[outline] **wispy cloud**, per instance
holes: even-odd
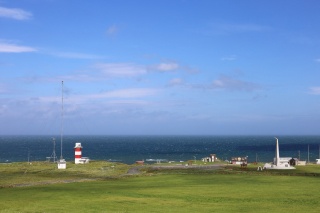
[[[156,72],[169,72],[174,71],[180,68],[181,67],[178,63],[172,62],[168,63],[162,63],[151,65],[140,65],[132,63],[99,63],[94,65],[94,68],[99,70],[104,76],[109,77],[134,77],[147,74],[147,73]]]
[[[121,103],[129,102],[127,101],[132,102],[132,99],[136,99],[143,98],[156,95],[159,91],[158,89],[148,88],[128,88],[126,89],[114,90],[97,93],[81,95],[75,95],[68,97],[68,101],[76,104],[88,102],[93,101],[97,102],[98,101],[107,100],[112,102],[113,103],[117,102],[118,103],[123,102]],[[58,100],[57,97],[53,97],[47,96],[49,97],[41,97],[38,99],[44,102],[55,102]],[[141,101],[135,100],[136,102],[141,104]]]
[[[100,59],[104,57],[102,57],[97,55],[91,54],[80,53],[72,52],[56,52],[51,54],[58,57],[74,59]]]
[[[179,65],[179,64],[174,62],[169,62],[171,63],[163,63],[157,64],[151,67],[152,70],[163,72],[171,71],[176,70],[181,67]]]
[[[184,83],[183,79],[179,78],[173,78],[175,79],[171,79],[168,84],[170,86],[175,86],[184,84]]]
[[[123,79],[137,79],[141,80],[140,77],[151,73],[164,72],[168,72],[175,69],[180,66],[177,64],[166,64],[162,63],[150,66],[131,63],[97,63],[92,65],[89,69],[75,72],[68,74],[57,76],[43,77],[45,76],[32,76],[20,78],[21,80],[29,83],[38,81],[49,82],[54,82],[62,80],[71,81],[91,82],[96,81],[102,81],[108,79],[122,78]]]
[[[11,19],[22,20],[26,20],[31,19],[33,15],[29,12],[21,9],[15,8],[10,8],[0,7],[0,17],[11,18]]]
[[[11,53],[16,53],[29,52],[33,52],[37,51],[37,49],[32,47],[27,46],[23,46],[9,43],[3,42],[0,41],[0,52]]]
[[[259,90],[261,89],[261,86],[255,83],[247,81],[242,80],[234,77],[223,75],[221,75],[218,79],[214,80],[211,84],[193,84],[184,82],[183,80],[179,78],[175,78],[169,81],[168,85],[171,86],[181,86],[192,89],[218,90],[225,91],[244,91],[249,92]]]
[[[148,71],[151,72],[172,72],[180,70],[180,71],[184,71],[191,74],[198,73],[199,71],[199,70],[188,66],[182,65],[176,62],[161,62],[161,63],[148,66]]]
[[[126,89],[109,91],[104,93],[91,96],[91,97],[96,98],[138,98],[155,95],[156,94],[158,90],[154,89],[146,88],[129,88],[131,89]]]
[[[272,28],[264,26],[255,24],[223,24],[221,25],[217,25],[220,30],[221,30],[228,33],[236,33],[253,32],[262,32],[270,30]]]
[[[218,78],[219,79],[214,80],[211,86],[212,89],[219,89],[233,91],[253,91],[259,89],[261,89],[259,85],[256,84],[251,82],[245,81],[239,79],[224,75],[223,75]]]
[[[320,63],[320,58],[314,60],[319,63]]]
[[[202,33],[206,35],[226,35],[238,33],[250,33],[254,32],[257,33],[270,31],[272,28],[265,26],[256,24],[246,23],[241,24],[219,23],[212,23],[205,29],[200,31],[200,33]]]
[[[108,27],[106,32],[107,36],[113,36],[117,34],[119,30],[119,28],[115,25],[111,25],[113,26]]]
[[[94,65],[94,68],[98,69],[102,74],[108,77],[133,77],[145,74],[147,73],[147,68],[144,66],[138,65],[131,63],[99,63]]]
[[[309,93],[315,95],[320,95],[320,87],[310,87],[309,89]]]
[[[234,55],[229,55],[231,56],[222,57],[221,60],[224,61],[233,61],[237,59],[238,58]]]
[[[1,84],[0,82],[0,94],[6,93],[8,90],[7,91],[7,86],[5,84]]]

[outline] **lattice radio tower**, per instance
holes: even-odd
[[[53,159],[54,164],[56,161],[57,163],[57,156],[55,150],[55,146],[56,142],[55,144],[55,138],[53,138],[53,150],[52,154],[50,158]]]

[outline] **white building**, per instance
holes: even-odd
[[[58,159],[57,166],[58,164],[58,169],[66,169],[66,163],[65,159],[60,159],[59,161]]]
[[[209,155],[211,156],[202,158],[202,161],[205,162],[215,162],[217,160],[216,155],[217,154],[211,154]]]
[[[289,160],[293,158],[280,158],[279,149],[279,145],[277,137],[276,139],[275,137],[276,141],[276,146],[274,162],[271,164],[266,163],[264,166],[264,169],[295,169],[295,167],[290,166]]]

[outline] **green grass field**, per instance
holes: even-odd
[[[7,165],[0,165],[1,178],[0,199],[0,212],[185,212],[291,212],[320,212],[320,196],[319,192],[320,182],[320,166],[312,166],[300,167],[294,172],[264,172],[256,172],[256,165],[243,170],[238,167],[229,166],[216,171],[187,169],[175,170],[154,170],[147,168],[143,169],[143,174],[130,176],[124,175],[130,166],[118,164],[113,167],[110,163],[102,162],[96,162],[85,165],[74,165],[68,164],[67,170],[61,171],[50,168],[46,169],[49,165],[40,164],[31,166],[22,164],[18,165],[11,164],[10,170]],[[14,187],[14,183],[22,183],[23,179],[21,175],[25,176],[26,182],[34,184],[32,186]],[[76,180],[81,182],[64,183],[63,180]],[[10,181],[5,177],[11,174]],[[25,172],[26,168],[30,170]]]

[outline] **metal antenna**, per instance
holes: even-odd
[[[308,146],[308,159],[307,163],[309,163],[309,143]]]
[[[57,160],[57,158],[55,150],[55,146],[56,142],[55,144],[55,138],[53,138],[53,153],[52,151],[51,159],[53,159],[54,164]]]
[[[63,146],[62,148],[63,144],[63,114],[64,116],[63,111],[63,80],[62,83],[62,89],[61,87],[62,98],[61,113],[61,128],[60,132],[61,136],[61,152],[60,159],[63,159],[62,150]]]

